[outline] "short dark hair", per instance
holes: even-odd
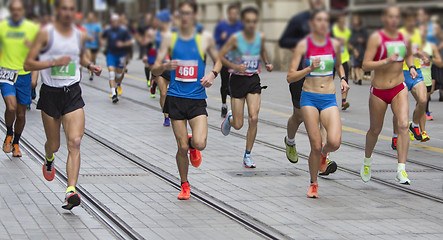
[[[194,0],[183,0],[179,3],[178,7],[179,9],[183,7],[184,5],[188,5],[189,6],[193,9],[194,13],[197,13],[198,11],[198,5],[196,1]]]
[[[241,14],[241,18],[244,19],[245,15],[248,13],[253,13],[257,15],[258,17],[259,13],[259,12],[257,8],[253,7],[247,7],[243,9],[242,8]]]
[[[403,18],[412,17],[416,17],[417,13],[418,12],[414,9],[409,7],[402,10],[402,16]]]
[[[316,9],[311,13],[310,18],[310,20],[312,20],[320,13],[324,12],[328,14],[329,17],[329,13],[324,9]]]
[[[228,4],[227,12],[228,12],[233,9],[238,9],[236,10],[240,9],[240,7],[238,3],[233,3],[229,5]]]

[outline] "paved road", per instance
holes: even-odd
[[[352,87],[349,97],[351,108],[341,114],[344,127],[343,140],[356,146],[344,145],[330,156],[343,168],[332,175],[320,179],[320,199],[307,199],[306,194],[309,178],[307,160],[302,158],[298,164],[290,164],[282,151],[286,120],[292,109],[285,73],[262,73],[262,83],[270,87],[264,90],[257,142],[252,153],[258,169],[245,169],[242,165],[246,128],[227,137],[222,136],[218,128],[222,120],[219,115],[219,83],[208,89],[209,125],[208,147],[203,153],[203,163],[198,169],[190,168],[190,182],[193,191],[203,195],[260,226],[279,238],[306,239],[385,239],[400,238],[442,239],[443,208],[441,202],[432,201],[392,187],[397,186],[395,180],[396,160],[389,154],[396,154],[390,148],[391,125],[389,112],[385,118],[386,125],[376,149],[380,152],[374,155],[374,176],[389,185],[373,181],[366,184],[350,171],[359,171],[363,156],[364,134],[368,126],[368,111],[367,104],[369,84]],[[102,203],[146,239],[205,239],[209,238],[232,239],[257,239],[261,237],[192,197],[190,201],[176,201],[177,190],[169,184],[85,136],[82,143],[82,166],[79,184],[91,193]],[[116,145],[144,161],[178,182],[178,173],[174,159],[176,146],[171,128],[162,127],[163,116],[159,111],[158,97],[152,100],[147,93],[142,64],[136,60],[130,64],[128,77],[124,80],[122,100],[114,106],[111,102],[106,79],[84,80],[82,86],[86,107],[86,126],[87,130]],[[47,184],[40,175],[41,167],[25,152],[22,159],[12,159],[4,154],[1,160],[0,203],[0,239],[19,239],[66,238],[71,239],[114,238],[108,229],[81,207],[67,213],[60,208],[64,187],[56,181]],[[430,103],[436,120],[428,123],[428,132],[432,140],[426,143],[412,143],[408,159],[415,161],[406,166],[413,184],[405,189],[443,198],[442,160],[443,152],[443,109],[441,103],[434,101]],[[32,109],[27,116],[27,125],[23,136],[39,149],[43,150],[44,138],[39,111]],[[309,144],[302,125],[296,139],[299,153],[309,154]],[[63,143],[56,160],[56,168],[63,172],[67,150]],[[44,224],[42,218],[52,223],[49,227]],[[410,109],[415,105],[410,98]],[[4,112],[4,104],[0,104],[0,109]],[[69,224],[73,227],[66,231]]]

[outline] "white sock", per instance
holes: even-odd
[[[369,166],[371,165],[372,161],[372,157],[368,158],[365,158],[364,161],[364,165]]]
[[[227,104],[222,104],[223,109],[224,108],[227,108]]]
[[[397,134],[393,134],[393,138],[398,138],[398,135]]]
[[[295,137],[292,139],[291,139],[287,136],[286,138],[287,144],[291,146],[295,145]]]
[[[405,163],[398,163],[397,172],[405,171]]]
[[[412,127],[415,127],[413,128],[418,127],[419,127],[419,125],[414,123],[413,121],[412,123]]]
[[[112,96],[116,95],[115,88],[111,88],[111,92]]]

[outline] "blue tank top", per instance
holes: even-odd
[[[428,28],[427,30],[426,41],[431,43],[438,44],[438,43],[433,31],[433,22],[429,22]]]
[[[173,35],[176,34],[176,40],[172,40],[171,48],[171,60],[178,60],[178,67],[174,70],[171,71],[171,79],[167,95],[177,97],[192,99],[206,99],[207,97],[205,89],[201,84],[201,80],[205,74],[205,66],[204,59],[201,55],[199,45],[202,43],[197,43],[197,34],[199,40],[202,36],[197,32],[191,40],[185,40],[181,39],[178,32],[173,32]]]
[[[261,46],[261,37],[259,32],[256,32],[254,41],[252,43],[248,43],[241,32],[236,33],[237,39],[237,50],[232,53],[233,64],[240,64],[244,63],[247,65],[247,69],[245,73],[240,73],[230,68],[230,72],[237,75],[246,75],[251,76],[260,73],[261,69],[260,68]]]

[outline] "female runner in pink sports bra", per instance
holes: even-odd
[[[371,177],[371,170],[372,154],[378,138],[383,126],[384,117],[389,103],[393,113],[398,119],[397,123],[399,131],[397,144],[398,160],[398,166],[396,180],[403,184],[409,184],[410,182],[405,171],[405,165],[409,146],[408,125],[408,101],[407,97],[408,91],[404,84],[403,65],[404,60],[410,68],[410,74],[413,79],[417,78],[417,73],[413,63],[413,57],[411,51],[410,42],[397,30],[400,20],[400,9],[396,6],[391,6],[386,8],[382,16],[382,21],[384,25],[383,29],[372,34],[369,40],[363,62],[363,70],[368,71],[374,70],[375,74],[372,83],[369,101],[370,127],[366,135],[366,142],[364,163],[361,169],[361,177],[364,182],[368,182]]]

